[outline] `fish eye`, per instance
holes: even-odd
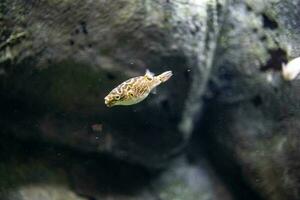
[[[121,99],[120,98],[120,95],[116,95],[115,98],[117,100]]]
[[[151,77],[147,77],[147,80],[152,81],[154,79]]]

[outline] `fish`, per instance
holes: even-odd
[[[300,74],[300,57],[298,57],[290,61],[286,64],[282,64],[282,75],[285,81],[291,81],[295,79],[298,79]]]
[[[144,100],[150,93],[155,91],[156,87],[162,83],[165,82],[170,79],[173,74],[172,71],[166,71],[156,76],[155,75],[155,74],[151,72],[147,69],[144,75],[142,76],[134,77],[127,80],[122,83],[116,87],[104,98],[104,102],[107,107],[113,107],[111,106],[121,105],[126,106],[136,104]]]

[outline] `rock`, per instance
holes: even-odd
[[[202,101],[199,101],[205,90],[210,74],[213,56],[219,31],[219,18],[222,14],[221,10],[217,17],[217,3],[188,1],[184,2],[168,1],[119,1],[113,2],[99,1],[65,1],[61,2],[49,0],[39,2],[15,0],[1,2],[4,30],[1,34],[0,63],[0,88],[2,111],[1,123],[3,127],[3,132],[28,140],[33,138],[64,145],[87,152],[105,152],[122,159],[156,168],[166,166],[170,159],[180,152],[186,144],[191,134],[195,115],[201,111]],[[144,74],[147,67],[156,74],[170,69],[175,73],[171,80],[158,88],[158,95],[152,95],[143,102],[134,106],[106,108],[103,98],[112,88],[130,77]],[[102,126],[101,131],[94,130],[95,126]],[[214,22],[212,26],[208,23],[210,16]]]
[[[87,166],[76,166],[77,169],[72,172],[72,176],[74,181],[75,191],[76,191],[84,196],[89,196],[97,199],[113,199],[117,198],[122,200],[131,199],[139,200],[143,199],[148,200],[153,200],[158,198],[164,200],[182,199],[193,200],[205,200],[212,199],[216,200],[220,199],[229,200],[233,199],[231,195],[221,181],[219,180],[206,162],[189,163],[189,162],[182,158],[174,160],[168,169],[148,176],[141,176],[143,173],[139,170],[132,171],[124,169],[120,171],[114,171],[114,169],[103,174],[104,171],[101,167],[99,172],[95,173],[92,167],[92,162]],[[112,174],[118,174],[116,176]]]
[[[197,199],[204,200],[209,199],[220,200],[231,200],[232,198],[227,188],[214,172],[209,164],[200,157],[198,152],[188,158],[184,155],[170,163],[170,168],[163,170],[150,170],[141,165],[131,164],[127,162],[112,158],[110,155],[102,155],[80,152],[60,146],[51,145],[47,144],[41,145],[34,143],[20,143],[19,139],[4,138],[0,142],[1,151],[0,156],[2,161],[0,165],[0,199],[7,200],[21,200],[41,198],[46,199],[114,199],[127,200],[131,199],[142,200],[153,200],[159,198],[164,200],[173,199]]]
[[[60,186],[42,185],[30,185],[13,190],[10,195],[7,196],[6,200],[41,200],[39,199],[48,200],[63,200],[67,199],[78,200],[83,200],[86,198],[82,198],[75,194],[73,192],[66,188]]]
[[[143,199],[156,199],[155,194],[162,198],[170,199],[183,194],[191,199],[202,198],[214,198],[215,187],[204,184],[202,180],[211,183],[210,179],[203,175],[197,183],[213,193],[194,192],[202,188],[193,188],[189,181],[191,177],[209,173],[205,170],[178,163],[173,166],[171,162],[189,143],[194,126],[198,126],[194,133],[199,135],[206,157],[216,169],[236,199],[299,199],[298,147],[299,117],[299,82],[282,82],[281,71],[282,63],[299,56],[299,34],[297,1],[266,0],[262,1],[163,1],[86,1],[59,1],[47,0],[39,1],[5,0],[0,3],[1,16],[0,45],[0,79],[1,133],[3,137],[15,137],[24,142],[35,141],[39,144],[51,144],[71,149],[84,156],[77,160],[78,164],[63,170],[72,174],[74,187],[77,193],[101,197],[142,198],[135,192],[139,191]],[[159,88],[158,94],[135,106],[108,108],[103,104],[103,98],[113,87],[130,77],[143,74],[147,67],[156,74],[169,69],[174,72],[174,77]],[[133,194],[107,190],[104,183],[109,183],[117,171],[125,181],[114,185],[131,189]],[[159,169],[166,169],[161,177],[153,181],[151,172]],[[127,180],[133,177],[135,170],[142,181],[131,182],[127,188]],[[148,188],[148,183],[154,181],[165,186]],[[106,193],[97,190],[98,180]],[[87,179],[101,166],[94,179]],[[86,166],[80,166],[87,156]],[[120,164],[125,171],[119,172]],[[95,157],[103,159],[100,163]]]
[[[233,199],[231,195],[221,181],[219,180],[206,162],[197,162],[192,164],[182,160],[177,160],[170,169],[163,174],[161,178],[153,183],[154,191],[160,199],[165,200],[181,199],[192,200],[205,200],[212,199],[216,200],[220,199],[229,200]]]
[[[245,184],[259,193],[263,197],[267,199],[299,199],[298,195],[299,189],[296,184],[299,180],[298,165],[297,157],[299,157],[299,152],[296,147],[299,139],[299,127],[298,123],[300,114],[296,114],[295,110],[296,103],[299,99],[297,92],[300,86],[292,90],[288,89],[278,98],[277,94],[268,93],[268,90],[264,90],[264,95],[259,96],[251,100],[225,106],[223,105],[213,104],[214,109],[207,111],[213,115],[209,115],[214,119],[207,134],[209,134],[212,142],[207,145],[215,146],[221,146],[216,149],[209,148],[209,152],[214,151],[220,151],[227,152],[219,155],[214,154],[214,159],[217,159],[222,171],[231,170],[236,163],[240,171],[239,175],[244,177]],[[219,163],[231,161],[234,163],[224,165]],[[288,99],[289,103],[283,102]]]
[[[68,173],[61,164],[70,160],[68,156],[64,160],[65,151],[64,155],[61,155],[62,150],[49,145],[41,144],[32,141],[29,143],[24,143],[14,138],[3,135],[0,144],[0,156],[1,160],[0,167],[0,174],[1,178],[0,183],[0,199],[36,199],[40,195],[47,197],[49,199],[57,195],[57,199],[69,196],[72,196],[70,191],[70,185],[68,181]]]
[[[223,49],[216,64],[210,86],[210,90],[215,95],[215,99],[208,99],[208,110],[205,112],[203,126],[197,130],[203,134],[200,138],[206,141],[205,147],[208,156],[221,173],[228,176],[232,179],[231,183],[235,189],[231,190],[241,199],[269,199],[273,200],[288,199],[299,199],[299,164],[298,159],[300,155],[296,147],[299,139],[299,102],[300,98],[299,87],[299,79],[292,82],[283,81],[281,73],[281,65],[295,55],[299,55],[297,38],[299,38],[299,32],[294,20],[296,11],[289,11],[298,1],[281,2],[265,1],[247,1],[247,4],[237,4],[230,12],[228,22],[233,25],[226,33],[233,38],[222,45]],[[250,190],[252,197],[239,192],[240,188]],[[228,38],[225,33],[223,37]]]

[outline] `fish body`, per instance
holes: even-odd
[[[300,57],[299,57],[297,58],[296,58],[292,60],[286,64],[283,64],[282,67],[282,75],[285,80],[290,81],[295,79],[299,77],[300,71]]]
[[[104,98],[106,106],[111,107],[117,105],[131,105],[136,104],[140,102],[146,98],[157,86],[166,81],[172,76],[172,71],[167,71],[157,76],[156,76],[148,70],[147,69],[145,75],[132,78],[122,83],[115,88]]]

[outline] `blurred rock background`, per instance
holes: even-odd
[[[287,1],[271,0],[256,1],[224,0],[161,0],[73,1],[42,0],[36,1],[14,0],[1,0],[0,5],[0,123],[1,127],[0,154],[0,198],[10,200],[45,199],[80,199],[97,200],[101,199],[198,200],[268,199],[272,200],[299,199],[299,155],[299,131],[300,81],[286,82],[281,79],[281,65],[291,59],[299,56],[299,21],[300,3],[296,0]],[[170,69],[174,74],[171,80],[158,88],[157,95],[150,95],[145,101],[133,106],[106,108],[102,99],[114,86],[131,77],[143,74],[147,68],[157,74]]]

